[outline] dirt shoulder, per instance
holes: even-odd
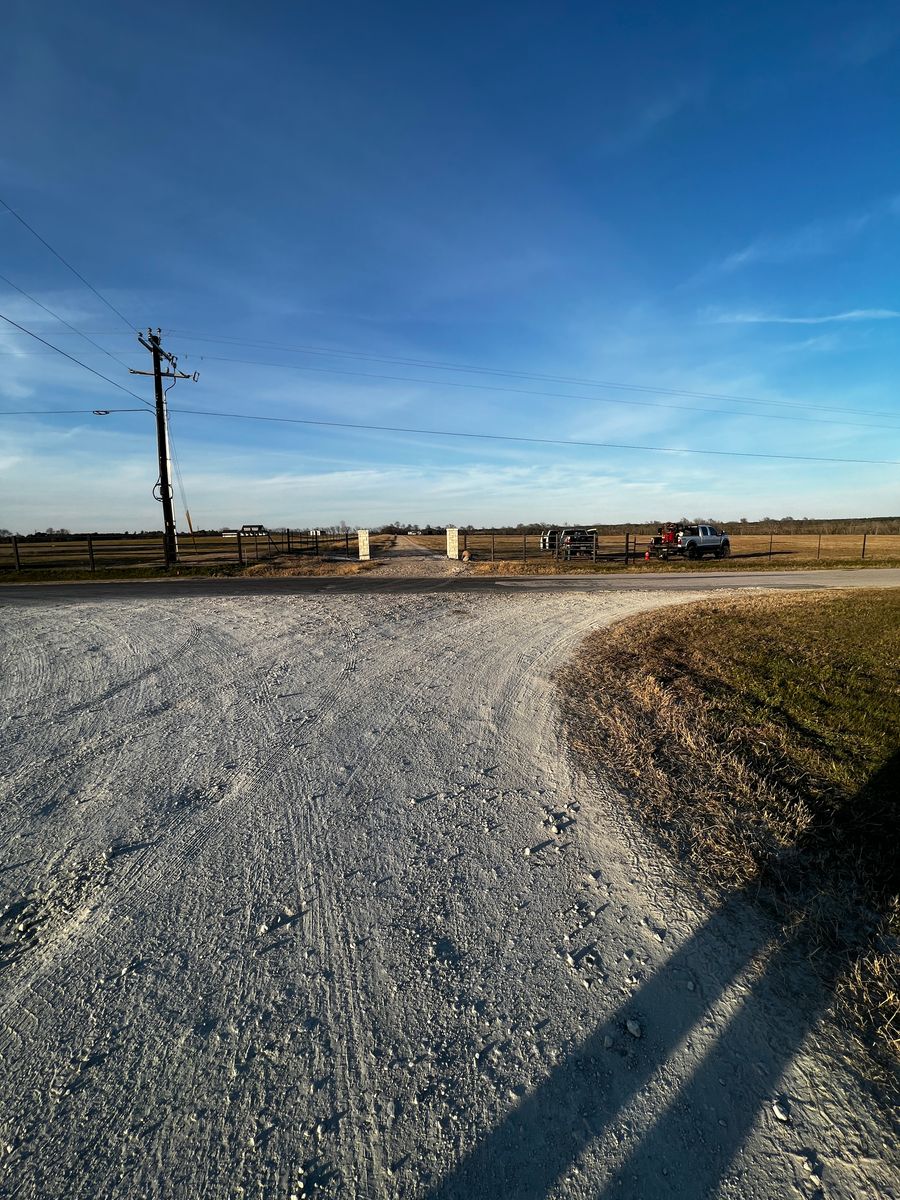
[[[715,598],[631,619],[591,635],[560,678],[569,740],[583,766],[612,776],[658,842],[708,888],[721,893],[748,889],[791,930],[798,930],[837,996],[839,1014],[873,1049],[886,1070],[900,1058],[900,961],[896,952],[900,933],[896,848],[900,707],[895,671],[899,651],[900,594],[867,590]]]

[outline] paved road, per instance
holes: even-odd
[[[383,577],[373,574],[346,577],[198,578],[46,584],[0,585],[0,604],[70,603],[105,600],[289,595],[339,593],[380,595],[441,591],[468,593],[500,589],[533,590],[544,592],[575,591],[671,591],[749,588],[805,589],[859,587],[900,587],[900,568],[872,568],[785,572],[716,572],[706,571],[640,575],[626,574],[497,577],[465,574],[442,577]]]

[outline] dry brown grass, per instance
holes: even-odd
[[[242,574],[246,576],[262,577],[327,576],[343,576],[354,575],[375,569],[379,566],[371,560],[360,562],[335,562],[317,558],[300,558],[285,556],[253,565],[244,569]]]
[[[690,561],[678,559],[667,562],[641,560],[626,566],[623,560],[594,563],[583,558],[570,561],[543,558],[539,559],[483,561],[476,557],[472,563],[474,573],[485,575],[542,575],[575,574],[588,575],[626,572],[631,575],[644,575],[656,573],[699,572],[730,572],[753,573],[786,571],[851,570],[900,566],[900,559],[826,560],[783,558],[758,558],[718,560],[708,559]]]
[[[560,674],[569,737],[577,756],[591,769],[599,767],[616,782],[657,840],[710,889],[733,891],[751,885],[787,926],[803,921],[813,953],[834,986],[846,1022],[895,1063],[900,1060],[900,972],[896,858],[897,834],[897,733],[900,702],[895,674],[900,593],[867,591],[715,599],[631,619],[587,639],[578,658]]]

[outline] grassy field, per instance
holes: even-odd
[[[900,907],[897,860],[900,777],[900,695],[896,669],[900,656],[900,590],[869,590],[715,599],[635,618],[588,638],[577,661],[561,677],[570,738],[583,763],[613,775],[656,838],[710,888],[735,890],[752,886],[787,926],[802,924],[810,952],[836,990],[840,1010],[860,1033],[894,1063],[900,1059]]]

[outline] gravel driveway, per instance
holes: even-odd
[[[890,1196],[896,1162],[885,1125],[854,1083],[851,1052],[818,1016],[824,1001],[790,946],[772,951],[771,933],[739,898],[711,912],[631,824],[625,799],[576,777],[560,742],[552,671],[593,627],[674,600],[663,594],[509,591],[483,594],[313,595],[10,606],[4,610],[0,891],[0,1196],[55,1198],[509,1197],[671,1197]]]

